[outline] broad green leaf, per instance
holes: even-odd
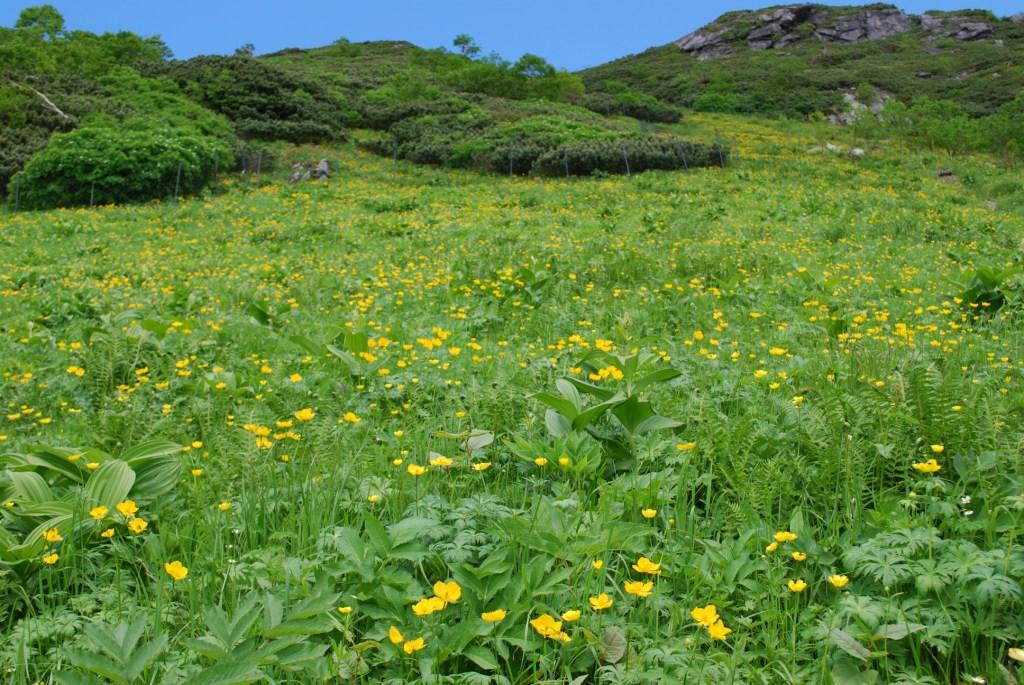
[[[189,684],[194,685],[247,685],[264,679],[264,674],[253,663],[237,662],[223,662],[204,670],[189,678]]]
[[[661,430],[670,430],[682,426],[681,422],[658,415],[648,417],[635,427],[634,434],[641,435],[651,432]]]
[[[557,379],[555,383],[560,395],[571,403],[575,410],[571,415],[565,412],[567,416],[573,416],[581,411],[583,404],[582,398],[574,385],[565,379]]]
[[[125,462],[118,459],[112,459],[103,463],[89,478],[85,486],[84,493],[87,504],[91,506],[99,504],[105,505],[111,508],[126,499],[136,479],[136,474]]]
[[[576,405],[570,400],[545,392],[542,392],[533,394],[533,398],[552,408],[552,409],[569,418],[573,418],[579,413]]]
[[[911,634],[924,630],[926,626],[914,623],[902,623],[898,624],[887,624],[878,627],[873,637],[874,640],[900,640]]]
[[[499,669],[499,664],[494,654],[489,650],[479,645],[472,645],[465,648],[461,655],[467,658],[480,668],[487,671],[493,671]]]
[[[602,662],[614,664],[622,660],[626,652],[627,646],[627,642],[625,633],[622,628],[615,626],[608,626],[601,636],[600,653],[599,657]]]
[[[681,376],[681,372],[673,368],[663,368],[644,375],[638,379],[633,384],[634,391],[640,391],[652,384],[669,381]]]
[[[556,438],[562,437],[572,431],[572,424],[568,418],[562,414],[552,409],[548,409],[545,413],[545,424],[550,434]]]
[[[832,628],[829,634],[834,644],[839,648],[851,656],[861,661],[867,661],[870,651],[850,634],[838,628]]]
[[[38,474],[34,472],[7,471],[7,475],[18,498],[24,501],[32,503],[45,503],[56,499],[45,480]]]

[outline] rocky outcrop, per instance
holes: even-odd
[[[813,40],[828,44],[884,39],[918,29],[926,40],[947,37],[962,41],[981,40],[993,37],[993,24],[970,16],[944,13],[908,14],[894,7],[837,8],[814,4],[792,4],[765,10],[728,13],[710,25],[681,38],[676,44],[679,49],[704,61],[734,54],[743,47],[755,50],[780,49],[802,41]]]

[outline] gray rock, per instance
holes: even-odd
[[[852,148],[849,153],[851,157],[859,158],[865,156],[866,152],[861,148]]]
[[[959,29],[951,35],[954,39],[962,41],[970,41],[991,38],[993,34],[993,30],[991,24],[984,22],[965,22],[960,25]]]
[[[1023,12],[1012,15],[1010,19],[1013,23],[1024,24],[1024,12]]]
[[[740,12],[687,35],[675,43],[679,49],[704,61],[734,54],[743,44],[754,50],[778,49],[804,40],[806,36],[813,35],[822,43],[844,43],[884,39],[911,31],[918,27],[927,35],[926,40],[933,40],[946,36],[962,41],[981,40],[993,37],[992,24],[960,15],[946,15],[932,14],[912,15],[895,8],[866,8],[851,14],[837,17],[835,11],[822,5],[806,4],[792,4],[758,12]],[[1024,22],[1024,12],[1013,17],[1013,21]],[[797,27],[806,25],[811,31],[795,31]]]

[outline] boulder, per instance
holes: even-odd
[[[991,24],[984,22],[963,22],[955,32],[951,34],[952,38],[962,41],[971,41],[991,38],[993,34],[993,30]]]
[[[1012,15],[1010,19],[1013,23],[1024,24],[1024,12],[1023,12]]]
[[[928,13],[913,15],[892,7],[871,6],[838,12],[834,9],[820,4],[791,4],[767,10],[729,13],[710,25],[684,36],[675,43],[679,49],[704,61],[735,54],[742,45],[754,50],[778,49],[797,43],[812,35],[825,44],[884,39],[919,29],[931,40],[946,36],[962,41],[982,40],[994,37],[991,23],[965,16]],[[1013,16],[1012,21],[1024,22],[1024,13]]]

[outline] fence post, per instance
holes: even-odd
[[[179,194],[181,173],[182,167],[182,163],[179,161],[177,168],[176,178],[175,185],[174,194],[174,198],[177,199]]]
[[[566,177],[569,178],[570,174],[569,169],[569,165],[567,155],[565,155],[563,159],[565,168]]]
[[[91,185],[90,196],[89,207],[92,208],[94,204],[95,181],[93,181]]]
[[[259,175],[261,172],[262,153],[262,149],[260,149],[258,153],[257,162],[256,174]]]
[[[630,167],[627,153],[625,149],[623,149],[622,152],[625,163],[627,176],[631,176],[631,171]]]
[[[19,211],[20,201],[20,177],[15,184],[15,211]]]

